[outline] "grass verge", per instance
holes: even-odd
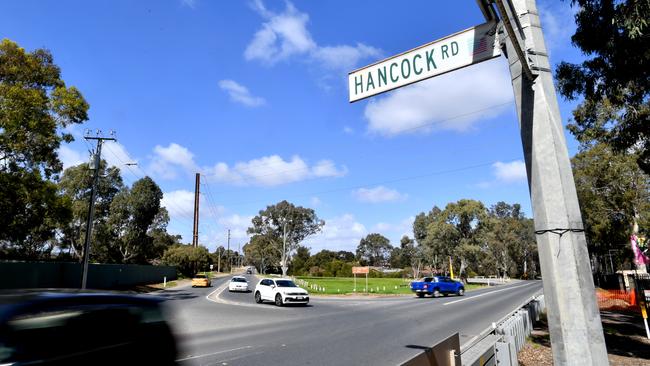
[[[409,285],[412,280],[408,279],[394,278],[368,278],[368,288],[366,292],[366,283],[365,277],[357,277],[355,286],[354,278],[336,277],[311,277],[301,276],[296,278],[296,283],[300,286],[315,294],[326,294],[331,295],[342,294],[363,294],[367,293],[372,294],[412,294]],[[481,287],[480,285],[467,284],[464,288],[468,291]]]

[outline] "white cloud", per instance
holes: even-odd
[[[381,57],[382,53],[380,49],[360,43],[355,46],[344,45],[320,47],[314,50],[312,54],[313,58],[319,61],[328,68],[336,70],[352,70],[358,65],[361,60],[369,58],[373,58],[377,59]]]
[[[309,17],[306,13],[301,13],[289,2],[286,3],[286,7],[283,13],[276,14],[267,10],[261,1],[256,1],[253,6],[261,16],[266,20],[261,29],[257,31],[253,39],[246,49],[244,55],[247,60],[253,60],[257,59],[270,64],[283,60],[293,55],[305,53],[317,47],[306,27]]]
[[[309,20],[309,15],[298,10],[291,2],[287,1],[284,11],[280,13],[276,13],[267,9],[261,0],[256,0],[253,4],[253,9],[265,20],[261,27],[255,34],[252,40],[247,47],[244,54],[246,60],[257,60],[269,65],[285,60],[297,55],[306,55],[310,59],[318,62],[328,69],[339,70],[349,70],[355,67],[363,59],[371,57],[380,58],[381,50],[361,43],[354,45],[319,46],[306,27]]]
[[[222,80],[218,82],[220,88],[228,93],[232,101],[238,103],[248,107],[258,107],[264,105],[266,102],[264,98],[253,96],[247,88],[240,84],[232,80]]]
[[[181,4],[190,8],[194,9],[196,6],[197,0],[181,0]]]
[[[240,185],[248,185],[275,186],[299,181],[312,178],[331,177],[339,177],[345,175],[348,170],[344,167],[337,167],[334,163],[329,160],[323,160],[310,167],[303,159],[296,155],[289,160],[285,160],[281,157],[277,155],[272,155],[244,162],[239,162],[231,167],[221,161],[209,170],[209,175],[217,181]]]
[[[347,126],[344,126],[343,131],[345,134],[349,134],[350,135],[354,133],[354,131],[351,127]]]
[[[445,130],[464,131],[470,129],[480,120],[494,117],[502,113],[513,99],[508,68],[502,61],[497,62],[489,61],[408,86],[397,90],[382,98],[374,99],[367,104],[364,113],[370,132],[388,136],[410,133],[421,133],[436,130]]]
[[[123,145],[118,142],[109,140],[104,143],[104,152],[101,157],[106,160],[109,166],[113,166],[118,168],[122,171],[126,169],[125,164],[137,164],[137,160],[135,161],[132,160],[127,150]]]
[[[400,201],[407,198],[407,194],[402,194],[395,190],[382,186],[378,186],[373,188],[361,188],[353,191],[353,195],[361,202],[375,203]]]
[[[194,155],[185,147],[175,143],[171,143],[166,147],[156,145],[154,149],[154,155],[151,160],[148,171],[164,179],[172,179],[176,177],[178,168],[180,168],[184,171],[189,172],[197,171],[199,169],[194,161]]]
[[[516,182],[524,182],[527,180],[526,167],[524,162],[520,160],[516,160],[508,163],[497,162],[492,165],[496,179],[501,182],[509,183]]]
[[[352,214],[345,214],[341,216],[325,219],[325,225],[320,233],[309,238],[303,244],[312,248],[312,254],[324,249],[333,250],[346,250],[354,252],[362,237],[366,235],[367,231],[364,225],[358,222]]]
[[[71,148],[67,145],[64,144],[59,147],[58,154],[59,159],[63,165],[63,168],[66,169],[70,167],[78,165],[82,163],[87,162],[86,163],[90,161],[88,156],[81,153]]]
[[[102,150],[101,158],[107,162],[108,166],[119,168],[123,174],[126,168],[125,164],[130,163],[137,163],[137,161],[133,161],[125,147],[118,142],[109,140],[104,142]],[[70,145],[61,145],[58,151],[59,157],[65,169],[83,163],[91,163],[91,158],[88,152],[82,152],[72,149]]]
[[[315,196],[310,198],[310,204],[314,206],[318,206],[323,203],[322,202],[319,197],[317,197]]]
[[[194,193],[186,190],[175,190],[177,191],[165,192],[163,193],[163,197],[161,202],[161,206],[165,207],[169,213],[169,214],[172,219],[182,217],[192,217],[194,210]]]
[[[399,245],[399,240],[402,236],[407,235],[410,237],[412,236],[412,227],[415,217],[411,216],[400,221],[396,223],[392,223],[380,222],[373,226],[372,230],[388,237],[392,239],[391,241],[395,247],[396,246]]]
[[[220,225],[227,229],[230,229],[231,239],[241,242],[245,242],[249,240],[249,236],[246,232],[251,225],[251,221],[253,218],[253,216],[249,216],[236,214],[232,214],[232,215],[221,217],[217,220]]]
[[[321,160],[315,165],[311,169],[313,176],[318,177],[339,177],[343,176],[347,174],[347,168],[344,166],[340,168],[336,167],[335,163],[330,160]]]

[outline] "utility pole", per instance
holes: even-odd
[[[89,255],[91,242],[93,221],[94,217],[94,203],[96,196],[97,185],[99,178],[99,174],[101,158],[101,151],[103,142],[108,140],[115,141],[116,139],[112,137],[89,136],[85,136],[85,140],[96,140],[97,145],[93,157],[93,178],[91,188],[91,193],[88,210],[87,224],[86,231],[83,254],[83,260],[81,274],[81,289],[86,289],[87,285],[87,277],[89,261]]]
[[[238,243],[238,267],[241,267],[241,257],[242,259],[241,252],[241,243],[242,242]]]
[[[200,185],[200,173],[196,173],[195,178],[195,187],[194,210],[193,233],[193,240],[192,245],[197,248],[198,244],[198,237],[199,219]]]
[[[228,229],[227,238],[227,261],[229,266],[229,270],[231,274],[232,272],[232,266],[230,262],[230,229]]]
[[[501,19],[499,30],[502,49],[508,60],[519,120],[541,266],[545,299],[547,306],[551,345],[555,365],[608,365],[608,360],[584,231],[578,200],[547,52],[535,0],[495,0]]]
[[[218,248],[218,273],[222,272],[220,270],[220,261],[221,257],[220,248]]]

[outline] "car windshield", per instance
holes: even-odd
[[[421,282],[432,282],[433,280],[433,278],[429,277],[426,277],[422,278],[418,281]]]
[[[276,283],[278,287],[297,287],[293,281],[287,280],[277,280]]]
[[[234,278],[233,277],[232,282],[247,282],[245,278]]]
[[[206,276],[204,275],[195,275],[194,278],[206,278]]]

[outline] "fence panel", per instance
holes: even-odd
[[[81,281],[81,264],[77,263],[51,262],[0,262],[0,289],[38,288],[79,288]],[[168,281],[176,279],[176,267],[170,266],[160,266],[125,264],[89,264],[88,275],[88,289],[120,289],[132,286],[164,282],[162,278],[166,277]]]

